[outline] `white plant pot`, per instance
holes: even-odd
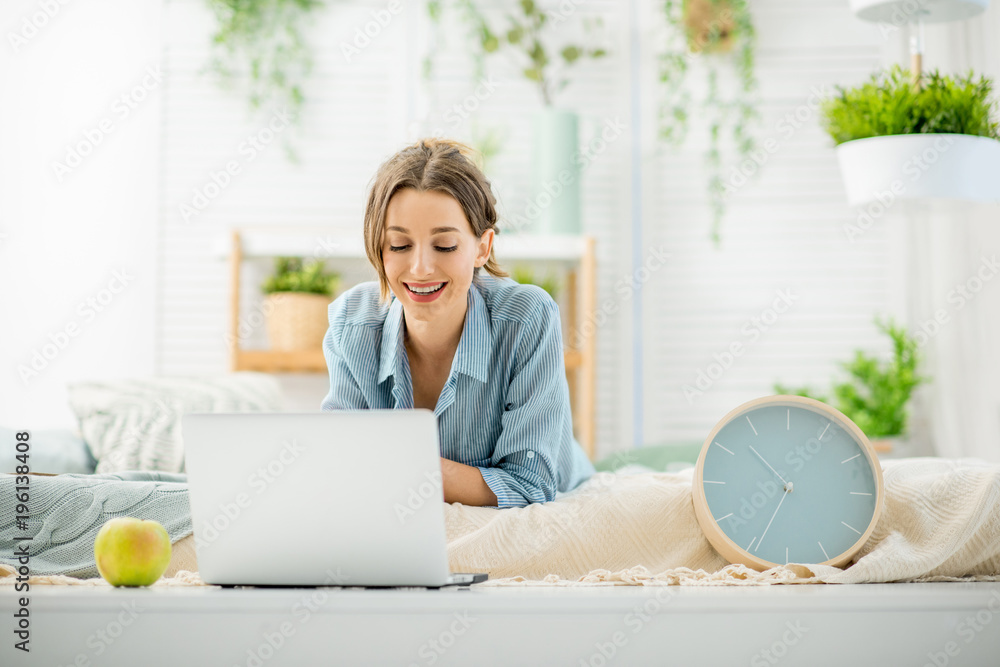
[[[940,198],[1000,203],[1000,142],[989,138],[958,134],[909,134],[866,138],[840,144],[836,150],[849,204],[855,206],[877,200],[886,206],[897,199]]]

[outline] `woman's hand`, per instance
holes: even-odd
[[[471,506],[495,506],[499,503],[496,496],[486,483],[477,467],[466,465],[441,457],[442,482],[444,501],[450,503],[456,502]]]

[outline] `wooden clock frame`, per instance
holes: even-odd
[[[692,497],[696,518],[706,537],[715,549],[731,563],[742,564],[759,571],[763,571],[782,564],[764,560],[749,553],[730,539],[720,527],[709,509],[703,483],[703,470],[706,456],[709,448],[722,428],[737,418],[757,408],[772,405],[782,405],[802,407],[825,416],[849,433],[860,446],[874,472],[876,496],[875,510],[867,528],[854,544],[845,551],[820,564],[840,567],[848,563],[869,539],[884,509],[884,482],[881,466],[874,448],[867,437],[856,424],[840,411],[818,400],[794,395],[773,395],[751,400],[736,407],[719,420],[704,442],[696,466],[693,480]]]

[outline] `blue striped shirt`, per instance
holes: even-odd
[[[466,317],[449,374],[434,411],[438,423],[441,457],[478,468],[502,509],[553,500],[557,492],[572,490],[596,471],[573,436],[570,401],[564,366],[560,316],[557,304],[540,287],[478,274],[469,289]],[[330,391],[321,404],[322,410],[351,409],[411,409],[413,405],[412,385],[405,343],[402,305],[393,295],[388,303],[379,303],[379,283],[367,282],[352,287],[329,305],[329,326],[323,345],[330,376]]]

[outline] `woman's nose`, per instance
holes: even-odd
[[[428,277],[433,274],[434,266],[433,249],[429,245],[416,247],[412,255],[413,261],[411,267],[411,273],[415,278]]]

